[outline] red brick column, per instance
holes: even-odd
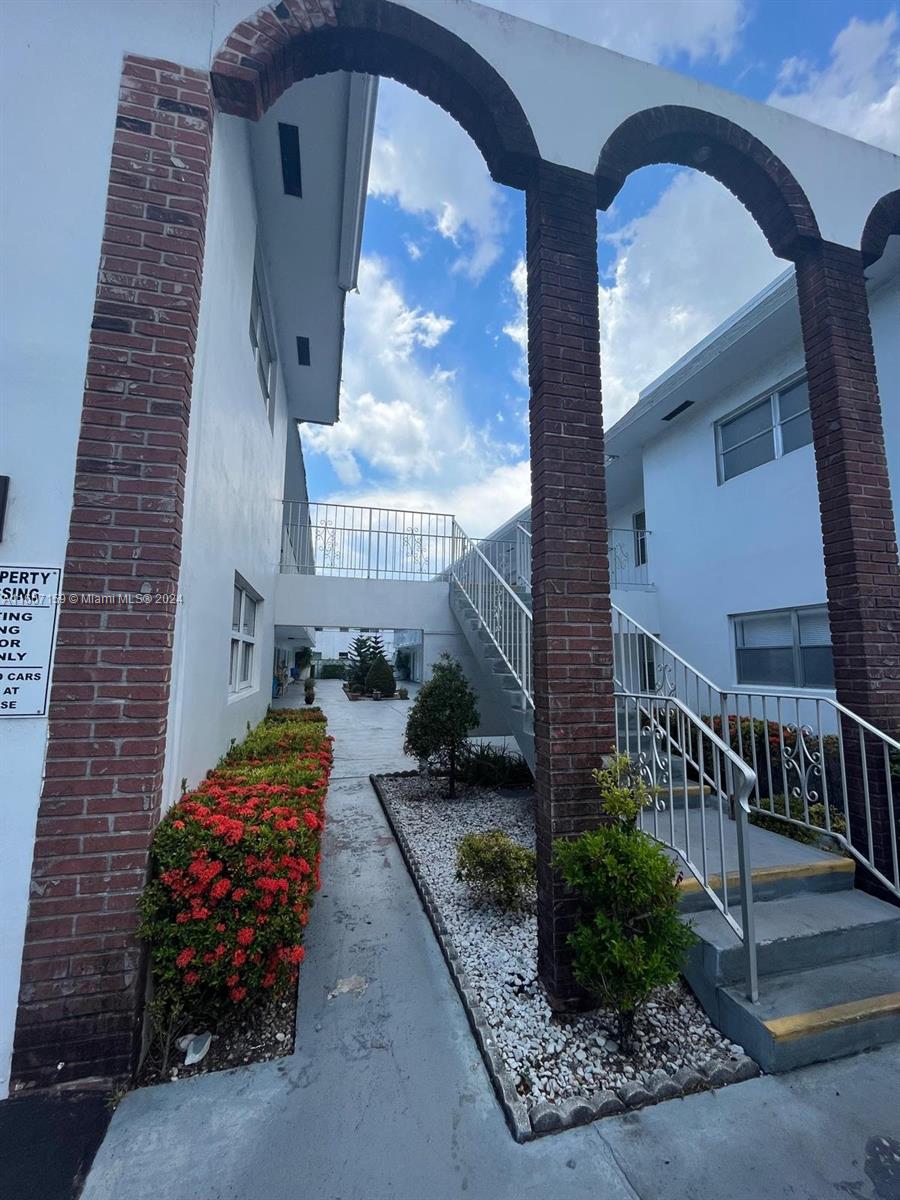
[[[811,406],[837,698],[845,706],[894,737],[900,730],[900,574],[862,257],[858,251],[821,241],[796,260],[796,273]],[[891,841],[897,834],[890,824],[881,745],[871,745],[869,778],[876,862],[890,875]],[[847,765],[853,840],[862,848],[868,848],[858,738],[854,729]]]
[[[526,195],[533,558],[534,660],[537,816],[539,974],[553,1003],[561,1007],[578,999],[564,939],[574,925],[574,904],[550,866],[553,841],[597,825],[599,817],[598,795],[590,774],[614,743],[611,628],[599,350],[596,186],[593,177],[541,162]]]
[[[150,837],[159,815],[176,604],[154,600],[177,593],[190,399],[199,307],[211,141],[211,96],[207,73],[129,56],[123,68],[77,456],[75,488],[62,589],[73,601],[61,608],[49,716],[49,743],[37,828],[13,1065],[16,1084],[49,1084],[88,1076],[125,1076],[132,1068],[143,986],[136,905],[145,877]],[[119,594],[144,595],[141,601],[113,599]]]

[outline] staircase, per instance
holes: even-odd
[[[900,1039],[900,877],[879,870],[864,846],[831,827],[845,797],[829,797],[822,762],[814,750],[823,746],[822,704],[835,708],[838,734],[849,724],[882,754],[890,794],[889,759],[900,752],[899,745],[831,701],[814,700],[816,725],[810,729],[795,697],[796,723],[782,725],[782,696],[758,697],[762,721],[772,720],[767,700],[777,704],[781,756],[773,776],[773,761],[761,762],[744,747],[739,755],[717,714],[736,714],[740,728],[745,702],[751,729],[759,717],[747,696],[724,693],[619,610],[614,610],[618,747],[635,759],[660,796],[641,827],[666,845],[683,870],[682,909],[698,937],[684,974],[714,1024],[771,1073],[855,1053]],[[522,754],[534,769],[534,727],[531,682],[531,595],[520,583],[527,571],[463,537],[461,554],[450,570],[452,611],[493,692],[509,709],[510,724]],[[821,843],[809,846],[748,823],[750,812],[772,813],[789,824],[805,826]],[[780,770],[786,794],[802,800],[802,814],[780,813],[772,798]],[[889,903],[855,887],[858,871],[897,899]]]
[[[744,1047],[765,1071],[776,1072],[869,1049],[900,1038],[900,909],[854,887],[855,868],[852,859],[802,844],[766,830],[750,826],[750,851],[759,995],[755,1003],[748,998],[744,985],[744,947],[691,875],[682,882],[682,908],[699,939],[690,954],[685,976],[710,1018],[727,1037]],[[732,873],[732,888],[738,889],[737,869]]]
[[[521,753],[533,772],[535,764],[533,706],[523,692],[521,684],[504,656],[499,644],[466,595],[460,588],[456,587],[451,590],[451,607],[463,634],[476,660],[482,667],[492,691],[508,709],[509,726]],[[531,608],[531,595],[516,588],[515,593]]]

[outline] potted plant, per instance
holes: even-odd
[[[306,705],[311,705],[315,699],[315,684],[313,678],[307,678],[304,683],[304,697]]]

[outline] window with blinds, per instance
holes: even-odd
[[[812,435],[807,380],[802,378],[780,388],[762,400],[757,400],[718,423],[716,431],[719,481],[723,483],[736,476],[811,443]]]
[[[737,615],[731,618],[734,631],[737,682],[742,685],[771,685],[816,688],[833,688],[834,678],[830,630],[826,606]]]

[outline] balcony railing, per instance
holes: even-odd
[[[609,548],[610,584],[612,588],[647,588],[652,586],[648,566],[651,533],[647,531],[622,528],[609,528]],[[521,523],[516,526],[515,539],[481,544],[493,564],[513,586],[519,586],[531,590],[531,530]],[[489,551],[485,548],[489,545],[496,548]]]
[[[401,580],[432,580],[447,572],[463,545],[453,515],[327,503],[284,501],[281,571],[287,573],[314,574],[356,579]]]
[[[288,573],[315,574],[359,579],[432,580],[446,574],[465,548],[471,547],[452,515],[330,503],[284,501],[281,570]],[[612,588],[651,587],[648,564],[649,532],[614,527],[609,530],[610,579]],[[525,524],[517,524],[514,537],[502,540],[484,539],[478,543],[486,558],[511,586],[528,593],[531,587],[531,532]]]

